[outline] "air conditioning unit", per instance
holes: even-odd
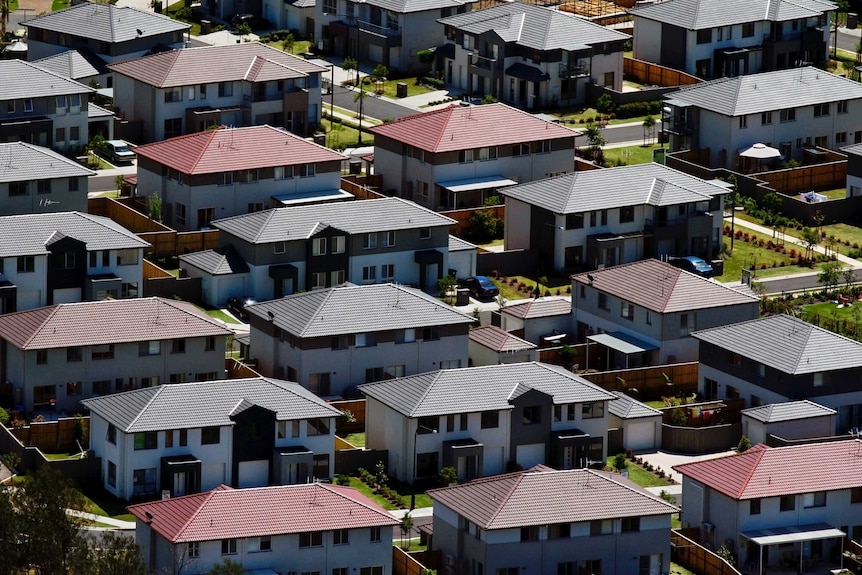
[[[704,522],[703,525],[704,529],[706,533],[711,533],[713,532],[715,527],[713,523],[708,522]]]

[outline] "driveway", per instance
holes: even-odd
[[[716,453],[697,455],[688,455],[659,451],[637,454],[656,468],[660,468],[667,473],[673,479],[679,483],[682,481],[682,476],[677,472],[672,469],[672,466],[687,463],[712,459],[736,453],[735,449]]]

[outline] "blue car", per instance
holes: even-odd
[[[475,298],[492,298],[499,295],[499,290],[493,282],[485,276],[474,276],[459,281],[459,284],[469,290],[471,296]]]
[[[682,269],[703,277],[708,278],[712,277],[714,273],[713,266],[701,258],[694,256],[686,256],[669,260],[670,264]]]

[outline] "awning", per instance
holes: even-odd
[[[515,63],[505,70],[505,74],[523,80],[534,82],[546,81],[550,80],[550,74],[543,72],[538,68],[521,63]]]
[[[437,183],[440,187],[449,191],[455,193],[516,185],[518,182],[499,176],[489,176],[487,177],[441,182]]]
[[[590,340],[599,343],[626,355],[658,349],[658,346],[646,342],[623,332],[619,332],[597,334],[586,337]]]
[[[355,197],[346,190],[335,190],[295,192],[270,196],[276,201],[285,206],[312,203],[342,199],[343,200],[353,199]]]
[[[744,532],[739,533],[745,538],[760,546],[779,544],[786,544],[798,542],[836,538],[844,538],[846,533],[827,524],[812,524],[810,525],[783,527]]]

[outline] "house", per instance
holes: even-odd
[[[275,30],[295,30],[299,38],[305,38],[311,40],[314,45],[315,21],[315,15],[316,0],[262,0],[263,17],[270,22]]]
[[[832,436],[835,432],[837,411],[807,400],[801,400],[750,407],[741,411],[742,432],[753,444],[767,443],[770,435],[789,440],[806,439]]]
[[[339,59],[350,55],[361,61],[369,61],[386,66],[390,69],[405,72],[427,71],[429,66],[421,61],[417,55],[419,51],[431,49],[437,46],[443,34],[443,27],[437,20],[442,16],[466,12],[475,0],[402,0],[394,2],[387,0],[324,0],[316,3],[315,16],[315,38],[321,41],[322,49]]]
[[[571,173],[502,189],[500,193],[505,196],[505,243],[507,249],[536,249],[543,261],[557,269],[596,269],[653,257],[658,258],[673,255],[695,255],[708,260],[718,254],[722,245],[723,197],[729,192],[725,187],[684,173],[660,164],[650,163]]]
[[[838,412],[837,427],[832,431],[840,433],[862,426],[862,394],[855,383],[862,375],[862,343],[849,339],[788,315],[774,315],[737,323],[729,322],[693,333],[692,337],[699,343],[699,392],[706,398],[743,399],[748,407],[806,399]]]
[[[443,554],[455,574],[480,573],[521,573],[534,575],[576,574],[580,573],[607,574],[657,573],[670,571],[670,536],[671,516],[678,508],[619,475],[586,469],[555,470],[539,466],[525,471],[475,480],[466,484],[431,490],[429,494],[434,502],[432,546]]]
[[[832,30],[831,13],[839,7],[829,0],[763,0],[726,2],[721,0],[675,0],[673,4],[661,3],[639,5],[629,11],[633,18],[633,58],[680,70],[705,79],[728,77],[794,68],[804,65],[824,66],[828,59],[828,41]]]
[[[471,329],[468,334],[469,340],[468,353],[470,366],[479,366],[539,361],[537,345],[509,333],[494,325],[487,325]]]
[[[699,360],[698,341],[691,336],[697,330],[754,319],[759,316],[759,298],[752,293],[734,289],[654,259],[650,259],[572,276],[572,320],[578,342],[594,342],[607,347],[606,365],[593,367],[611,369],[619,366],[632,367]]]
[[[511,105],[529,109],[545,109],[553,107],[582,105],[588,101],[587,85],[594,84],[622,92],[624,49],[631,36],[566,12],[544,6],[516,2],[503,4],[439,19],[445,29],[445,43],[439,48],[446,84],[477,96],[490,95]]]
[[[337,199],[353,199],[352,195],[340,189],[341,163],[343,155],[283,130],[264,125],[239,128],[214,129],[137,147],[138,167],[138,189],[147,194],[155,193],[161,197],[162,221],[181,231],[209,227],[213,220],[283,206]]]
[[[71,50],[87,49],[108,64],[137,58],[157,51],[183,48],[191,25],[156,13],[131,7],[121,7],[116,5],[84,2],[62,10],[39,15],[22,23],[27,28],[29,60],[36,60]]]
[[[661,447],[662,431],[662,412],[643,403],[622,392],[614,391],[617,399],[608,403],[609,419],[609,428],[622,430],[622,449],[635,451],[654,450]]]
[[[172,497],[210,490],[223,483],[238,487],[254,487],[275,484],[307,483],[311,478],[330,479],[334,454],[334,421],[341,413],[293,382],[258,377],[156,386],[84,400],[83,404],[91,413],[90,447],[101,460],[103,484],[109,492],[124,500],[167,492]]]
[[[280,208],[211,221],[211,225],[219,230],[219,248],[180,256],[182,266],[190,277],[202,277],[207,301],[217,304],[232,296],[250,295],[259,302],[298,292],[331,287],[347,282],[362,284],[394,282],[419,286],[423,289],[436,289],[436,282],[448,271],[447,252],[450,225],[455,221],[400,198],[377,199]]]
[[[5,313],[30,309],[57,303],[98,300],[106,298],[135,298],[139,296],[143,278],[143,250],[151,245],[108,218],[79,212],[38,212],[34,213],[0,217],[0,312]],[[52,195],[70,194],[63,190],[62,182],[51,182]],[[27,187],[27,193],[38,195],[40,187],[38,179]],[[40,189],[47,189],[47,184],[42,184]],[[79,182],[79,191],[85,185]]]
[[[813,568],[815,563],[831,559],[833,567],[822,566],[823,572],[835,568],[845,534],[858,542],[862,537],[862,482],[858,464],[862,448],[858,439],[771,448],[761,444],[739,454],[673,466],[682,476],[682,528],[700,528],[700,542],[719,548],[724,543],[738,559],[737,563],[752,573],[765,573],[765,567],[790,569],[799,572]],[[824,462],[828,462],[828,473],[824,473]]]
[[[0,60],[0,75],[4,80],[0,89],[0,109],[5,111],[0,122],[0,142],[24,141],[63,152],[76,153],[88,143],[88,99],[95,90],[80,83],[43,69],[31,63],[20,60]]]
[[[537,345],[553,345],[567,339],[567,332],[571,332],[571,315],[572,309],[571,298],[558,296],[547,296],[510,302],[500,309],[501,323],[502,329]]]
[[[607,402],[616,399],[614,395],[559,366],[531,362],[527,363],[448,369],[362,385],[358,387],[366,396],[366,444],[369,448],[387,450],[389,475],[406,482],[437,477],[442,468],[454,467],[460,481],[502,473],[515,465],[526,468],[543,463],[566,469],[584,467],[596,463],[604,463],[606,456]]]
[[[45,70],[88,86],[93,82],[104,88],[111,89],[113,84],[113,76],[107,68],[104,60],[87,48],[67,49],[65,51],[32,61],[33,64]]]
[[[179,564],[183,574],[198,575],[209,573],[215,564],[230,559],[249,573],[322,573],[324,565],[341,575],[355,572],[359,575],[392,575],[392,534],[399,522],[378,505],[352,488],[318,483],[305,485],[298,485],[244,489],[230,489],[223,486],[210,492],[129,506],[129,510],[136,518],[135,540],[143,551],[147,566],[155,571],[174,572]]]
[[[67,158],[49,149],[20,141],[8,143],[0,143],[0,164],[3,168],[0,172],[0,216],[66,211],[87,212],[88,179],[94,172]]]
[[[478,250],[476,245],[454,235],[450,235],[448,248],[449,254],[448,265],[450,276],[454,270],[455,278],[464,278],[476,275],[476,266]]]
[[[12,385],[15,404],[27,411],[77,412],[83,399],[131,389],[153,387],[165,382],[175,383],[221,379],[225,377],[224,365],[225,337],[233,333],[190,303],[153,297],[119,300],[57,304],[31,310],[0,315],[0,378]]]
[[[297,381],[319,396],[355,395],[355,385],[446,368],[458,368],[467,365],[468,329],[475,319],[418,290],[390,283],[362,285],[349,284],[297,294],[249,306],[251,347],[250,353],[256,360],[259,373]]]
[[[496,195],[496,189],[574,170],[574,143],[577,132],[500,103],[481,106],[465,107],[456,105],[399,119],[370,128],[375,137],[374,161],[375,172],[383,177],[383,188],[434,210],[482,206],[488,197]]]
[[[257,42],[193,48],[156,54],[108,66],[115,76],[115,111],[127,121],[139,123],[142,142],[159,141],[220,125],[243,126],[267,124],[284,128],[301,135],[309,134],[320,121],[321,105],[320,77],[327,69],[311,62]]]
[[[785,159],[805,160],[811,147],[838,149],[850,144],[862,142],[862,84],[813,67],[804,67],[715,80],[687,87],[668,94],[665,129],[669,134],[671,151],[709,148],[709,167],[737,168],[738,153],[756,143],[764,143],[778,149]]]
[[[846,177],[847,192],[846,197],[850,197],[862,195],[862,144],[856,144],[840,149],[847,157],[847,179]]]

